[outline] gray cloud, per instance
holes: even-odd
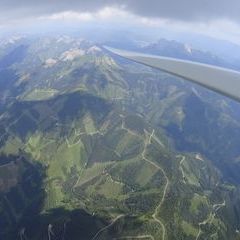
[[[192,21],[197,21],[206,22],[210,20],[226,18],[240,23],[240,0],[121,0],[47,0],[0,0],[0,16],[4,19],[11,19],[45,15],[65,11],[88,11],[93,12],[107,6],[114,6],[119,7],[125,5],[125,10],[141,16],[157,18],[166,18],[171,20]]]
[[[168,1],[160,0],[147,1],[141,0],[129,0],[128,3],[129,8],[136,13],[142,15],[150,17],[162,17],[186,21],[191,20],[202,21],[206,21],[214,19],[228,18],[234,20],[240,20],[240,0],[166,0]]]

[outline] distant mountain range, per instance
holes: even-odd
[[[106,43],[114,47],[119,47],[119,45],[124,49],[136,51],[144,53],[156,55],[176,58],[193,61],[209,64],[216,65],[222,67],[229,68],[237,70],[240,70],[240,67],[236,61],[234,63],[233,59],[229,59],[221,57],[209,51],[204,51],[196,49],[189,44],[176,41],[172,40],[161,39],[156,42],[148,43],[150,42],[139,42],[127,44],[119,44],[119,42],[112,42]]]

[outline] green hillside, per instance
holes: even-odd
[[[0,124],[0,149],[2,156],[0,160],[0,239],[30,239],[35,240],[50,239],[150,239],[161,240],[182,239],[186,240],[217,239],[236,239],[240,237],[238,231],[240,219],[239,176],[230,174],[226,169],[239,169],[239,154],[238,142],[240,128],[235,116],[231,112],[231,103],[226,100],[220,100],[226,104],[220,105],[219,96],[203,97],[207,93],[200,89],[201,96],[192,93],[191,87],[183,82],[168,75],[114,57],[98,46],[86,41],[64,37],[57,38],[41,38],[33,42],[27,39],[25,56],[7,66],[16,76],[16,81],[10,85],[2,99],[10,99],[1,107]],[[213,124],[213,119],[217,119],[219,125]],[[234,128],[237,134],[232,134]],[[232,136],[227,139],[223,136]]]

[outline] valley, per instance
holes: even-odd
[[[238,135],[234,134],[231,139],[221,142],[225,133],[234,129],[240,130],[236,117],[231,114],[231,103],[198,87],[199,97],[192,91],[192,87],[181,80],[143,66],[120,59],[92,42],[68,37],[50,38],[43,37],[33,42],[27,39],[22,39],[16,44],[27,46],[17,62],[9,61],[8,66],[2,66],[12,70],[17,77],[16,81],[5,90],[3,99],[11,99],[1,107],[0,130],[0,238],[5,240],[20,239],[44,240],[49,239],[82,239],[86,240],[117,239],[142,239],[161,240],[182,239],[186,240],[219,239],[236,239],[240,236],[236,231],[239,225],[239,197],[238,176],[228,174],[227,169],[238,169],[238,157],[240,153],[237,143]],[[228,148],[234,149],[232,155],[228,154]],[[217,119],[217,124],[213,124],[213,119]],[[218,151],[227,153],[221,155]]]

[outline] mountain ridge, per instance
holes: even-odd
[[[29,45],[27,55],[22,61],[9,66],[6,70],[13,69],[17,78],[6,91],[11,98],[3,107],[0,118],[1,132],[0,150],[11,159],[21,156],[29,163],[27,170],[18,170],[20,175],[27,178],[31,169],[37,164],[39,169],[36,173],[42,177],[29,179],[27,183],[38,192],[39,199],[35,199],[32,188],[28,187],[30,194],[22,190],[21,185],[25,182],[21,180],[15,181],[17,188],[11,187],[9,192],[0,192],[0,217],[7,222],[0,222],[0,239],[30,238],[34,240],[51,238],[62,239],[105,239],[137,237],[148,239],[237,239],[239,219],[239,189],[237,184],[228,180],[223,171],[225,165],[231,166],[234,157],[229,161],[222,159],[206,157],[207,148],[200,147],[206,143],[206,133],[211,133],[211,141],[216,142],[218,147],[223,148],[214,140],[220,131],[222,136],[233,127],[235,119],[229,110],[231,102],[194,85],[190,85],[173,77],[146,67],[115,58],[103,50],[92,53],[91,57],[81,52],[72,52],[73,45],[84,51],[94,48],[95,44],[77,39],[67,38],[62,46],[62,38],[43,38]],[[197,147],[189,151],[180,151],[174,147],[179,139],[176,135],[170,137],[172,123],[188,148],[193,142]],[[228,117],[225,130],[221,132],[218,126],[212,126],[211,122],[215,117],[222,118],[221,111]],[[45,67],[47,59],[59,59],[66,52],[71,53],[66,60]],[[206,131],[198,128],[201,120],[207,126]],[[199,140],[195,142],[198,131],[202,131]],[[232,146],[238,156],[238,144]],[[217,165],[217,160],[223,164],[223,168]],[[191,91],[194,86],[198,95]],[[21,203],[17,204],[15,199],[21,199]],[[7,177],[3,180],[12,183]],[[197,117],[200,112],[202,119]],[[208,131],[213,128],[213,133]]]

